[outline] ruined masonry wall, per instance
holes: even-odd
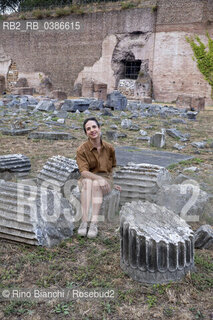
[[[107,66],[114,54],[117,60],[121,51],[125,51],[125,37],[130,39],[128,50],[132,51],[137,59],[149,59],[150,74],[153,80],[154,98],[160,101],[175,101],[179,93],[194,94],[206,96],[206,104],[212,104],[210,97],[210,87],[203,78],[192,59],[192,52],[190,46],[185,40],[185,35],[199,34],[204,40],[206,29],[213,37],[213,6],[211,0],[179,0],[175,1],[165,0],[159,0],[157,13],[153,12],[151,7],[107,12],[92,13],[83,15],[74,15],[53,21],[80,21],[81,30],[73,32],[62,32],[52,31],[38,32],[34,31],[28,32],[1,31],[0,36],[1,49],[0,74],[5,75],[5,66],[11,58],[16,63],[19,74],[28,78],[29,86],[34,86],[33,75],[37,75],[39,82],[39,74],[50,76],[55,89],[59,88],[66,91],[70,95],[74,95],[74,83],[81,83],[85,76],[108,85],[108,92],[113,90],[116,83],[116,65]],[[4,63],[4,57],[8,59]],[[108,72],[111,76],[107,77]]]

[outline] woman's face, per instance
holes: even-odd
[[[96,122],[92,120],[90,120],[86,123],[85,128],[87,137],[93,140],[94,139],[96,139],[100,137],[100,133],[101,131]]]

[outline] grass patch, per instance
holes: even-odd
[[[206,255],[204,256],[199,254],[195,254],[194,260],[196,265],[198,265],[206,270],[206,271],[213,272],[213,261],[210,256]]]
[[[181,167],[191,165],[198,165],[204,162],[204,159],[198,158],[192,158],[194,159],[184,160],[180,161],[179,163],[175,163],[168,166],[167,169],[170,170],[174,169],[181,166]]]
[[[195,264],[198,269],[198,271],[194,273],[191,274],[191,279],[194,286],[199,290],[203,291],[207,289],[212,289],[213,287],[213,262],[212,258],[208,255],[205,254],[205,255],[199,252],[200,253],[195,254],[194,260]]]
[[[32,15],[34,18],[39,19],[39,20],[44,18],[44,15],[43,10],[37,9],[35,10],[33,10]]]
[[[133,8],[137,5],[135,3],[131,2],[125,2],[121,3],[121,9],[124,10]]]
[[[71,11],[70,8],[64,7],[66,8],[57,8],[55,11],[55,16],[57,17],[61,17],[65,16],[70,15]]]

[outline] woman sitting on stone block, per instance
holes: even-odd
[[[113,169],[116,165],[115,151],[112,145],[106,142],[101,140],[101,132],[100,125],[96,118],[92,117],[85,119],[83,126],[84,131],[88,138],[88,140],[79,146],[77,150],[77,163],[81,176],[79,182],[79,186],[81,193],[81,199],[82,221],[78,230],[78,235],[83,236],[87,236],[89,238],[93,238],[97,236],[98,232],[97,221],[98,223],[98,216],[103,199],[103,195],[107,194],[112,190],[113,184]],[[88,214],[90,206],[90,202],[92,202],[92,213],[91,222],[87,234],[88,222]],[[121,191],[121,186],[114,186],[117,190]]]

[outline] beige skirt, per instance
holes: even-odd
[[[110,186],[110,190],[112,190],[114,185],[113,180],[112,178],[108,177],[107,178],[105,173],[94,173],[97,175],[101,176],[107,181]],[[80,177],[80,179],[78,181],[78,186],[80,191],[82,190],[83,180],[87,178]]]

